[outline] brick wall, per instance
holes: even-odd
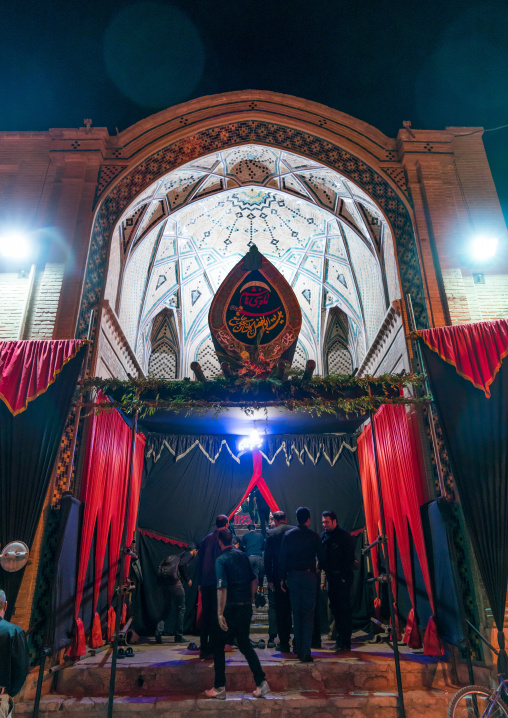
[[[463,272],[460,268],[454,268],[443,273],[443,279],[447,297],[452,325],[480,321],[485,321],[508,317],[508,274],[484,274],[485,284],[475,284],[471,272]]]
[[[25,327],[24,339],[48,339],[52,338],[64,272],[64,263],[47,263],[45,267],[37,272],[33,290],[30,309]]]
[[[28,276],[21,277],[16,273],[0,273],[0,339],[17,339],[24,308],[29,282]]]

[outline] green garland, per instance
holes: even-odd
[[[82,396],[92,390],[100,390],[113,400],[107,407],[116,407],[130,415],[137,411],[140,418],[154,413],[158,410],[180,411],[185,410],[203,413],[212,410],[216,415],[233,407],[241,408],[248,415],[261,408],[280,407],[292,411],[308,412],[315,415],[344,413],[361,415],[376,410],[383,404],[416,404],[428,401],[430,396],[406,397],[400,395],[400,389],[419,386],[424,378],[418,374],[384,374],[376,377],[368,376],[360,377],[338,374],[331,374],[325,377],[317,376],[309,380],[304,379],[301,372],[294,371],[288,378],[280,379],[272,377],[262,379],[249,377],[227,377],[220,375],[205,382],[192,381],[188,379],[176,381],[150,378],[125,380],[92,378],[85,380],[79,391]],[[97,408],[97,403],[84,402]]]

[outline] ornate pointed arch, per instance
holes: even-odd
[[[116,224],[127,206],[152,182],[174,168],[215,151],[251,143],[274,147],[299,154],[339,172],[357,184],[380,208],[389,223],[396,248],[403,293],[411,292],[419,326],[427,326],[427,312],[416,244],[403,179],[396,183],[392,178],[399,169],[390,140],[373,128],[345,115],[319,105],[280,95],[253,92],[249,93],[234,93],[218,98],[204,98],[159,114],[123,133],[115,143],[117,147],[111,154],[111,160],[121,171],[109,173],[110,181],[106,183],[99,179],[98,205],[93,228],[77,330],[78,338],[86,334],[91,310],[97,307],[103,291],[110,239]]]

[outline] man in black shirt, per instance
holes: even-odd
[[[285,533],[296,527],[288,525],[285,511],[278,511],[273,514],[275,528],[269,531],[267,535],[264,561],[269,590],[274,591],[277,632],[280,643],[279,648],[280,652],[291,652],[289,643],[292,626],[291,605],[289,592],[281,588],[282,577],[280,572],[279,559],[282,543]]]
[[[0,589],[0,718],[8,717],[12,710],[12,697],[19,693],[26,679],[29,668],[28,648],[24,631],[18,626],[9,622],[4,618],[7,607],[6,593]]]
[[[215,561],[221,551],[218,541],[218,534],[220,529],[227,528],[229,521],[227,515],[219,515],[216,519],[216,529],[205,537],[200,543],[198,558],[197,576],[196,577],[201,595],[202,608],[200,630],[200,658],[204,659],[209,656],[215,635],[218,634],[217,613],[217,596],[215,566]]]
[[[351,650],[352,616],[350,596],[353,579],[353,572],[355,565],[355,545],[354,540],[349,533],[338,526],[336,513],[332,511],[323,511],[322,518],[323,531],[321,538],[325,552],[319,567],[326,573],[330,609],[334,617],[337,634],[337,640],[334,648],[336,652],[346,652]]]
[[[285,582],[289,590],[293,614],[294,634],[294,648],[301,662],[312,662],[311,645],[316,597],[317,569],[317,561],[321,561],[322,546],[319,535],[310,529],[310,510],[306,507],[300,507],[296,512],[298,527],[286,532],[282,541],[279,563],[281,576],[281,589],[286,590]]]
[[[232,548],[232,533],[227,529],[221,529],[218,534],[218,540],[222,552],[216,560],[215,567],[217,582],[217,615],[220,628],[220,639],[213,643],[215,679],[213,688],[204,692],[208,698],[226,699],[225,652],[224,648],[227,642],[231,643],[236,638],[239,649],[246,658],[255,680],[256,688],[252,695],[257,698],[264,696],[269,690],[259,659],[250,642],[249,634],[252,615],[252,600],[257,588],[257,581],[248,559],[243,552]]]

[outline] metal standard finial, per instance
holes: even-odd
[[[260,268],[262,264],[262,256],[255,244],[252,244],[250,248],[248,253],[244,256],[244,267],[245,271],[250,271],[255,270]]]

